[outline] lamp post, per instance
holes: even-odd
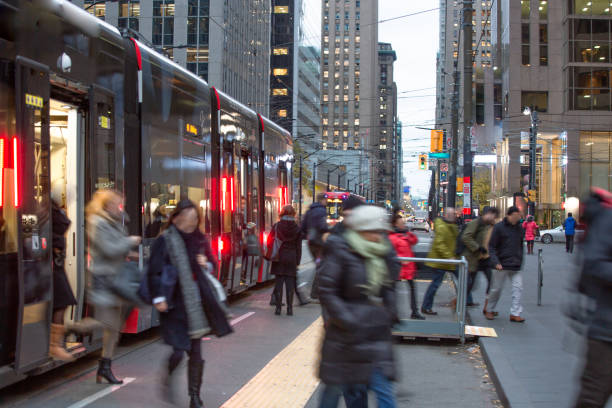
[[[530,107],[525,107],[523,113],[526,116],[530,116],[531,123],[529,139],[529,190],[536,190],[536,185],[535,179],[536,173],[536,149],[538,126],[538,116],[536,108]],[[535,202],[529,201],[529,215],[535,215]]]

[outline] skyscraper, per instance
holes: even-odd
[[[338,157],[336,163],[342,162],[343,172],[348,179],[356,178],[363,190],[373,191],[369,162],[371,149],[371,131],[378,128],[378,82],[377,78],[378,64],[378,24],[378,2],[374,0],[322,0],[322,37],[321,46],[322,52],[321,69],[322,123],[321,144],[324,150],[335,151],[321,157]]]

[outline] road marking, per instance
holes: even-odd
[[[223,405],[222,408],[293,408],[304,407],[319,384],[317,373],[321,340],[324,332],[322,319],[318,318],[277,355],[258,373]]]
[[[236,318],[230,321],[230,325],[234,326],[240,322],[246,319],[255,314],[255,312],[248,312],[243,315]]]
[[[125,386],[129,384],[135,380],[135,378],[128,377],[123,379],[123,384],[110,386],[86,398],[67,407],[68,408],[80,408],[84,407],[109,394],[116,391]]]

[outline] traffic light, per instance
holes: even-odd
[[[423,155],[419,155],[419,169],[422,170],[426,170],[427,168],[427,155],[421,154]]]
[[[528,190],[528,198],[529,202],[536,202],[536,190]]]
[[[431,130],[430,134],[431,140],[430,152],[434,153],[443,151],[443,147],[444,131],[442,130]]]

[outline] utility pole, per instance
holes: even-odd
[[[529,190],[536,190],[536,148],[538,128],[538,115],[536,109],[538,107],[532,107],[529,111],[531,122],[529,144]],[[529,215],[535,215],[535,203],[530,200],[529,205]]]
[[[316,198],[316,175],[318,159],[315,159],[314,162],[312,176],[312,191],[313,203],[315,202]]]
[[[464,194],[463,198],[464,202],[464,216],[471,216],[472,212],[472,187],[472,163],[471,140],[472,112],[472,86],[473,64],[473,50],[472,46],[473,34],[473,27],[472,23],[473,15],[473,0],[464,0],[463,3],[463,54],[463,121],[464,125],[463,130],[463,160]]]
[[[299,185],[298,189],[299,193],[299,199],[298,208],[299,218],[297,219],[301,220],[302,214],[302,171],[303,173],[302,164],[302,156],[300,153],[299,160]]]
[[[459,81],[459,73],[456,59],[454,63],[453,82],[452,110],[451,113],[451,145],[448,176],[448,182],[446,198],[446,207],[450,207],[455,208],[456,198],[456,184],[458,160],[457,154],[458,152],[458,120],[459,98],[459,89],[458,85]]]

